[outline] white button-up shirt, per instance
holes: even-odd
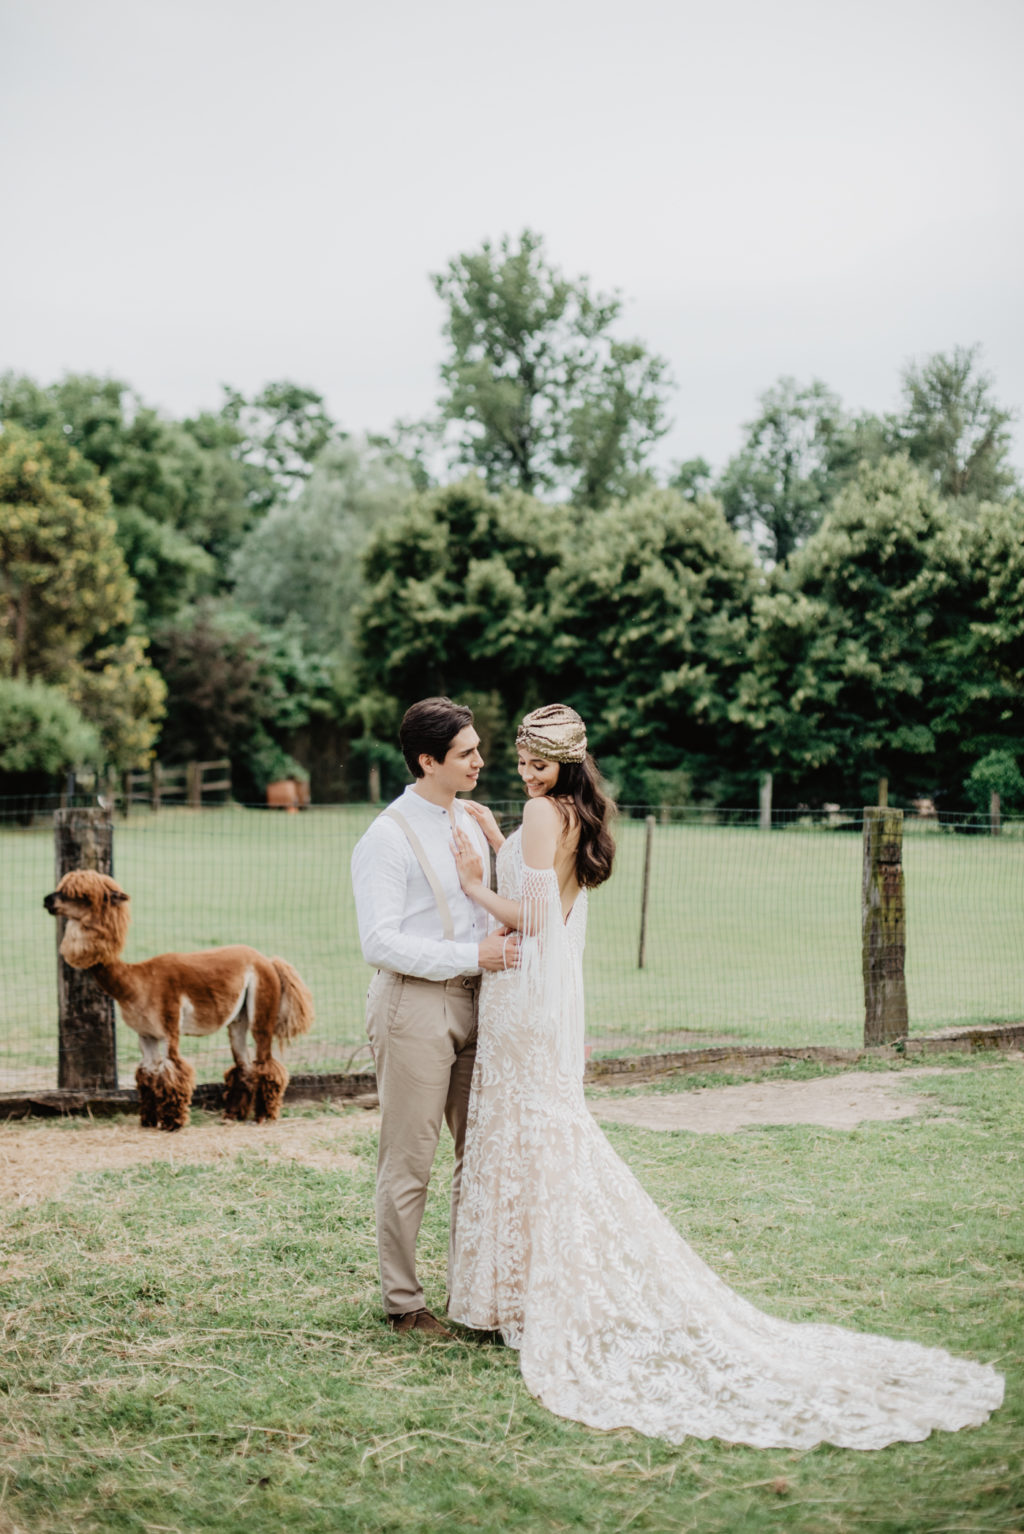
[[[352,856],[351,869],[361,947],[365,960],[374,967],[431,980],[444,980],[479,972],[478,945],[490,929],[488,913],[465,894],[459,881],[452,848],[452,829],[448,811],[426,800],[410,784],[394,804],[416,833],[448,901],[455,937],[446,941],[435,897],[402,827],[387,814],[379,815],[357,844]],[[470,836],[483,860],[485,872],[489,867],[489,851],[482,831],[456,799],[454,806],[455,823]]]

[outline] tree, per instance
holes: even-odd
[[[270,383],[250,399],[226,385],[219,420],[235,437],[234,455],[248,472],[248,501],[256,514],[265,513],[271,506],[294,497],[311,474],[314,462],[330,441],[343,439],[345,435],[325,410],[321,394],[286,380]],[[207,433],[214,428],[209,416],[199,419]],[[199,423],[192,423],[200,436]]]
[[[288,750],[290,738],[317,713],[331,713],[335,707],[334,678],[322,661],[304,650],[299,626],[290,619],[278,630],[265,630],[240,608],[207,599],[156,629],[152,650],[168,686],[167,713],[160,739],[160,757],[174,761],[230,757],[236,788],[245,796],[262,792],[268,780],[296,769]]]
[[[841,491],[821,528],[776,575],[772,592],[757,602],[748,673],[736,707],[758,743],[753,750],[761,766],[781,771],[783,795],[873,803],[879,777],[886,776],[897,795],[949,792],[962,781],[961,756],[973,730],[974,677],[965,661],[972,612],[962,534],[926,478],[903,458],[862,466],[856,481]]]
[[[73,448],[61,448],[53,458],[44,443],[10,424],[0,437],[0,675],[36,678],[60,687],[100,731],[103,760],[122,769],[147,761],[162,711],[164,686],[147,659],[144,639],[128,632],[134,616],[134,589],[117,538],[105,483]]]
[[[85,648],[112,629],[129,623],[133,614],[133,585],[119,546],[106,487],[94,473],[80,474],[81,462],[73,449],[67,452],[68,475],[62,476],[42,441],[9,424],[0,437],[0,668],[12,678],[34,675],[57,681],[74,665]]]
[[[1018,500],[980,505],[973,520],[961,526],[972,589],[972,618],[968,653],[964,663],[975,680],[976,708],[972,718],[971,750],[976,757],[989,752],[1009,751],[1014,757],[1024,757],[1024,516],[1024,502]]]
[[[903,374],[903,410],[888,421],[892,448],[903,451],[927,473],[942,495],[962,504],[1004,499],[1015,489],[1016,479],[1008,461],[1011,439],[1009,428],[1015,413],[1000,406],[993,397],[993,378],[979,371],[980,347],[955,347],[952,353],[936,353],[919,365],[908,365]]]
[[[73,374],[44,389],[22,375],[7,374],[0,382],[0,417],[18,423],[45,442],[51,458],[66,466],[69,447],[106,479],[118,528],[118,538],[136,584],[137,610],[141,619],[155,619],[216,586],[218,564],[242,534],[252,515],[246,501],[243,468],[230,457],[238,434],[205,444],[184,424],[163,419],[121,381]]]
[[[1018,813],[1024,810],[1024,779],[1016,758],[1008,749],[990,751],[975,763],[964,785],[966,795],[976,814],[988,814],[994,794],[999,795],[1001,812]]]
[[[803,387],[787,376],[760,397],[761,413],[747,425],[744,447],[729,462],[717,487],[728,521],[748,537],[771,564],[782,563],[817,529],[853,452],[852,426],[837,397],[818,379]]]
[[[294,614],[312,652],[351,661],[352,615],[362,592],[362,550],[375,529],[397,514],[411,494],[411,486],[399,467],[351,442],[329,444],[322,452],[311,475],[294,501],[275,505],[248,534],[231,562],[235,600],[264,625],[278,625]]]
[[[0,681],[0,773],[14,775],[39,774],[51,777],[78,766],[97,763],[102,755],[99,734],[60,689],[40,682],[7,679]]]
[[[718,502],[706,497],[689,501],[676,491],[649,491],[621,506],[611,506],[592,520],[586,541],[574,542],[556,582],[548,642],[559,695],[577,707],[587,720],[593,748],[617,780],[621,796],[643,803],[653,788],[659,798],[674,777],[676,798],[691,784],[702,797],[729,794],[738,777],[751,776],[744,750],[744,726],[732,718],[729,707],[745,670],[752,601],[760,581],[752,556],[728,525]]]
[[[637,342],[621,342],[610,333],[623,308],[618,294],[592,293],[586,278],[569,281],[547,261],[542,238],[526,229],[515,245],[508,237],[457,257],[432,281],[447,310],[444,332],[450,350],[442,368],[441,419],[447,423],[454,467],[480,469],[492,491],[507,485],[529,494],[571,497],[580,505],[597,506],[629,492],[641,477],[652,446],[666,431],[667,364]]]
[[[359,657],[357,671],[358,691],[400,700],[403,708],[416,698],[444,692],[475,707],[485,703],[491,731],[498,737],[519,712],[539,702],[557,638],[551,616],[551,581],[561,567],[573,520],[568,507],[545,506],[514,490],[492,495],[476,477],[416,497],[406,512],[380,526],[366,549],[364,596],[355,620]],[[501,721],[495,712],[495,693],[507,712]]]

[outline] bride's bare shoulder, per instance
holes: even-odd
[[[558,808],[552,799],[548,795],[528,800],[523,807],[523,825],[529,825],[542,826],[548,824],[558,824],[562,821]]]

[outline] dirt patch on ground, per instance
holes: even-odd
[[[379,1112],[367,1111],[373,1099],[368,1095],[363,1106],[333,1107],[302,1116],[286,1116],[273,1125],[200,1123],[173,1135],[144,1129],[124,1120],[77,1120],[56,1125],[36,1121],[0,1123],[0,1203],[31,1204],[63,1192],[74,1176],[161,1161],[178,1165],[211,1163],[239,1156],[278,1157],[322,1170],[350,1168],[359,1163],[352,1153],[354,1139],[379,1125]],[[909,1092],[904,1083],[953,1073],[943,1067],[914,1067],[894,1073],[852,1072],[800,1082],[755,1081],[741,1085],[622,1097],[600,1091],[591,1095],[590,1106],[598,1120],[636,1125],[652,1130],[681,1130],[709,1134],[731,1133],[752,1126],[802,1124],[846,1130],[868,1120],[894,1121],[922,1113],[932,1105],[928,1096]]]
[[[908,1079],[951,1074],[941,1067],[919,1067],[892,1073],[852,1073],[800,1082],[761,1082],[625,1098],[595,1098],[590,1108],[600,1120],[637,1125],[656,1130],[681,1130],[709,1134],[731,1133],[752,1126],[806,1124],[835,1129],[850,1129],[867,1120],[896,1120],[920,1114],[930,1105],[927,1097],[910,1094],[900,1085]]]
[[[365,1130],[370,1116],[357,1110],[324,1112],[312,1117],[286,1117],[273,1124],[207,1123],[193,1126],[171,1135],[122,1121],[80,1120],[58,1126],[29,1122],[0,1124],[0,1202],[29,1205],[62,1193],[75,1175],[122,1169],[158,1161],[176,1165],[212,1163],[240,1156],[257,1158],[276,1157],[323,1170],[335,1170],[359,1165],[350,1148],[355,1135]]]

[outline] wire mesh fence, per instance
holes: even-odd
[[[616,827],[618,854],[612,880],[592,895],[585,966],[588,1040],[596,1056],[670,1051],[721,1044],[858,1046],[863,1038],[864,1002],[861,967],[862,812],[775,813],[769,830],[749,811],[624,807]],[[292,961],[314,992],[318,1021],[287,1055],[292,1070],[355,1071],[369,1066],[362,1011],[369,973],[359,950],[349,872],[351,850],[378,810],[367,805],[319,806],[294,814],[238,806],[134,812],[114,825],[114,874],[133,899],[126,960],[242,942]],[[998,836],[979,818],[907,815],[904,840],[907,917],[906,969],[911,1034],[957,1024],[1017,1021],[1024,1015],[1024,821],[1003,821]],[[0,974],[0,1091],[56,1086],[57,1001],[54,927],[41,902],[54,883],[52,804],[0,800],[0,931],[4,936]],[[224,1033],[185,1045],[201,1080],[217,1079],[231,1062]],[[637,964],[648,816],[653,816],[644,967]],[[135,1037],[118,1021],[118,1061],[123,1083],[131,1085],[138,1056]],[[499,805],[506,830],[518,820],[520,805]]]

